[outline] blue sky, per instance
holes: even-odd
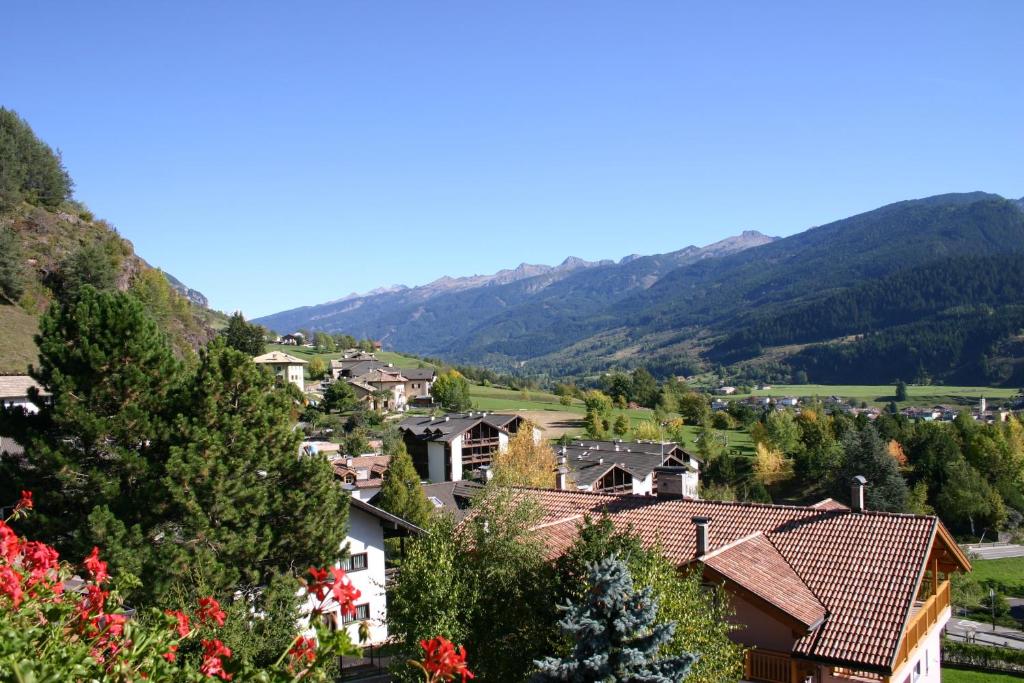
[[[67,2],[8,3],[0,33],[0,105],[15,109],[64,156],[81,200],[115,225],[143,257],[210,296],[212,306],[256,316],[393,283],[420,284],[440,276],[485,273],[525,262],[554,264],[570,254],[592,259],[668,251],[753,229],[782,236],[900,199],[978,189],[1015,197],[1024,196],[1023,2],[714,2],[314,2]]]

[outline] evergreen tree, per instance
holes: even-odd
[[[896,383],[895,394],[895,401],[899,402],[903,402],[907,401],[907,385],[904,381],[900,380]]]
[[[62,163],[59,155],[37,137],[27,122],[11,110],[0,107],[0,210],[4,210],[23,200],[54,208],[70,197],[72,182]]]
[[[181,368],[174,358],[169,343],[133,296],[83,287],[76,302],[52,306],[41,320],[38,342],[40,365],[29,372],[51,395],[50,401],[36,401],[42,408],[37,415],[27,415],[18,410],[4,411],[0,430],[25,445],[30,460],[0,459],[0,490],[33,489],[39,498],[37,512],[31,519],[32,533],[55,544],[63,556],[82,557],[96,544],[102,544],[114,565],[136,574],[141,570],[136,551],[151,517],[160,516],[166,495],[155,479],[164,456],[159,450],[169,431],[168,403],[181,378]]]
[[[16,233],[8,227],[0,227],[0,299],[4,299],[10,303],[16,303],[21,296],[24,290],[25,273],[21,246]]]
[[[266,350],[265,331],[261,326],[247,322],[241,312],[235,312],[231,317],[224,334],[228,346],[251,357],[263,354]]]
[[[116,237],[112,237],[82,246],[71,254],[62,262],[57,280],[56,287],[60,299],[64,301],[74,301],[86,285],[102,291],[115,290],[124,255],[123,251],[124,247]]]
[[[392,453],[388,469],[385,473],[377,505],[381,508],[420,527],[425,527],[430,517],[432,506],[426,497],[420,483],[420,478],[403,444]]]
[[[885,511],[902,512],[907,509],[909,502],[909,493],[907,485],[900,472],[896,462],[889,453],[887,443],[880,438],[875,428],[869,424],[862,429],[849,431],[842,439],[843,455],[842,463],[833,484],[835,498],[842,500],[849,496],[850,481],[857,475],[862,475],[869,481],[865,493],[865,504],[868,509]]]
[[[676,626],[674,622],[656,623],[658,606],[651,596],[651,588],[635,591],[630,571],[615,555],[590,565],[590,590],[581,602],[566,607],[566,615],[559,623],[561,630],[575,641],[571,656],[561,659],[550,657],[536,663],[539,669],[533,680],[538,682],[559,681],[602,681],[610,683],[675,683],[686,678],[697,657],[691,654],[682,654],[672,658],[658,659],[659,649],[672,639]]]

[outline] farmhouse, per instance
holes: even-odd
[[[657,496],[612,495],[564,490],[521,489],[523,495],[535,500],[544,512],[535,529],[553,559],[566,550],[575,539],[584,516],[607,514],[619,530],[633,529],[649,546],[658,545],[681,570],[700,571],[706,581],[722,585],[730,598],[738,627],[731,637],[752,649],[747,653],[745,680],[762,683],[878,681],[940,683],[940,632],[950,617],[950,574],[970,570],[970,563],[937,517],[865,511],[863,477],[856,477],[853,483],[850,507],[831,501],[808,507],[696,500],[682,497],[671,481],[659,481]],[[673,467],[656,470],[656,477],[677,477]]]
[[[434,417],[409,417],[402,421],[399,426],[407,449],[421,478],[432,482],[459,481],[464,478],[464,473],[489,467],[495,453],[507,447],[510,436],[514,435],[527,423],[520,415],[479,412],[460,413]],[[533,440],[539,444],[543,434],[538,427],[533,427]]]
[[[253,362],[270,369],[275,376],[283,382],[289,382],[298,387],[300,391],[304,391],[304,368],[309,362],[279,351],[273,351],[253,358]]]
[[[350,492],[353,498],[365,501],[371,500],[380,490],[383,485],[383,478],[389,467],[391,456],[387,455],[364,455],[355,457],[339,458],[331,462],[335,475],[341,480],[344,488]]]

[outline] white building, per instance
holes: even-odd
[[[351,642],[365,646],[382,644],[388,639],[384,539],[396,536],[416,535],[423,532],[420,528],[375,506],[352,497],[349,502],[349,533],[342,546],[343,551],[347,546],[347,559],[335,565],[343,568],[355,588],[360,591],[360,597],[356,601],[356,614],[352,616],[342,616],[336,603],[329,602],[326,606],[323,617],[332,628],[346,628]],[[360,642],[359,631],[364,622],[368,628],[369,638],[366,642]],[[307,613],[316,605],[316,599],[309,595],[303,610]],[[308,618],[304,626],[308,626]]]
[[[253,358],[254,363],[270,368],[276,377],[284,382],[289,382],[298,387],[300,391],[305,391],[304,378],[304,369],[308,362],[277,350]]]

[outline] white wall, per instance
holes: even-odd
[[[445,472],[445,446],[443,442],[434,442],[432,441],[427,443],[428,457],[428,477],[431,483],[438,483],[446,481]]]
[[[646,478],[642,479],[635,477],[633,479],[633,484],[632,493],[635,494],[644,495],[651,494],[653,490],[653,481],[654,477],[652,471]]]
[[[381,486],[369,487],[363,487],[355,488],[350,492],[354,497],[362,501],[367,502],[381,490],[383,480],[380,480]]]
[[[500,451],[504,451],[507,449],[509,442],[509,434],[502,431],[498,431],[498,438],[499,442],[498,449]]]
[[[462,452],[463,436],[459,435],[450,443],[451,459],[451,471],[447,480],[454,481],[461,481],[463,478],[463,469]]]
[[[21,407],[29,414],[34,414],[39,412],[39,408],[26,397],[18,397],[16,398],[6,399],[1,402],[2,406],[7,408],[16,407]]]

